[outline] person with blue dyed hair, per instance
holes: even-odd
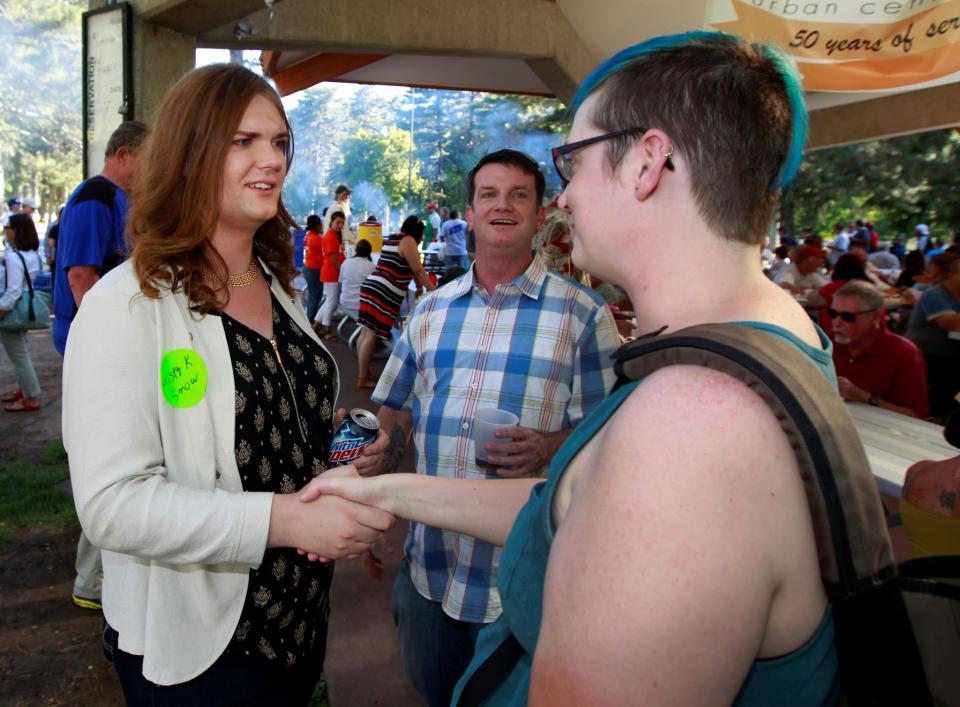
[[[313,492],[339,493],[431,525],[460,530],[497,544],[504,543],[499,578],[503,614],[480,633],[472,662],[457,687],[453,704],[531,705],[824,705],[840,699],[832,610],[823,589],[810,513],[792,447],[769,407],[743,383],[715,370],[678,364],[622,386],[576,428],[552,460],[547,482],[518,479],[481,482],[396,475],[369,480],[322,478],[311,483]],[[833,380],[830,343],[788,293],[765,277],[756,256],[781,192],[797,171],[806,137],[806,114],[795,69],[778,51],[715,32],[660,37],[624,50],[593,71],[576,95],[574,121],[567,143],[553,150],[554,163],[566,186],[558,204],[571,214],[574,264],[625,289],[634,304],[639,331],[673,330],[713,322],[737,322],[769,332],[797,347]]]

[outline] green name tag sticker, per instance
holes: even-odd
[[[160,366],[160,380],[163,396],[172,407],[179,408],[193,407],[201,401],[205,393],[207,385],[207,369],[204,361],[193,349],[175,349],[163,354]]]

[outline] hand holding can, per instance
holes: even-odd
[[[352,463],[362,456],[365,449],[377,439],[380,425],[377,416],[370,412],[359,408],[353,408],[343,419],[332,440],[328,455],[328,469]]]

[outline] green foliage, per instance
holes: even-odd
[[[288,114],[296,141],[293,166],[284,186],[283,197],[288,210],[302,222],[309,213],[319,213],[321,208],[330,202],[337,177],[333,169],[339,161],[339,152],[337,147],[347,134],[347,127],[341,118],[344,111],[336,101],[336,92],[328,85],[320,85],[304,92],[297,107]]]
[[[54,486],[68,478],[69,474],[61,444],[57,446],[58,439],[44,452],[42,463],[35,465],[22,460],[0,467],[0,543],[11,539],[14,528],[24,528],[42,524],[74,525],[78,523],[71,495]]]
[[[465,183],[468,172],[484,153],[506,147],[523,150],[539,161],[548,181],[548,192],[557,193],[561,189],[549,156],[549,147],[562,142],[570,124],[565,107],[555,100],[532,97],[440,90],[408,89],[400,99],[386,100],[370,87],[362,87],[347,101],[327,84],[307,89],[289,116],[297,139],[297,157],[284,190],[284,200],[291,212],[301,219],[330,203],[335,186],[341,182],[352,186],[354,211],[371,211],[382,218],[385,207],[424,214],[426,202],[433,201],[463,210],[468,200]]]
[[[367,128],[361,128],[342,144],[343,165],[341,171],[345,182],[352,184],[370,182],[387,194],[389,206],[398,207],[403,204],[419,202],[425,197],[427,182],[421,175],[421,163],[416,157],[410,132],[396,127],[391,126],[380,132]]]
[[[518,96],[507,96],[508,100],[516,104],[521,110],[519,116],[521,129],[546,131],[560,135],[564,135],[570,130],[573,116],[569,114],[567,106],[558,100],[527,96]]]
[[[0,74],[0,185],[4,199],[14,195],[39,198],[43,213],[52,213],[81,179],[81,15],[88,4],[82,0],[4,0],[0,6],[0,39],[4,44],[5,68]]]
[[[910,234],[917,223],[929,223],[936,235],[946,237],[952,229],[960,229],[960,200],[957,193],[960,180],[960,130],[950,129],[828,149],[809,153],[791,190],[784,198],[783,213],[792,215],[794,230],[788,222],[787,229],[793,232],[808,225],[822,233],[832,233],[833,223],[861,218],[873,221],[882,238],[891,238],[899,232]]]

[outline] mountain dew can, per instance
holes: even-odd
[[[358,408],[354,408],[345,416],[333,438],[328,455],[328,467],[334,467],[349,464],[360,458],[367,447],[377,438],[380,426],[377,417],[371,412]]]

